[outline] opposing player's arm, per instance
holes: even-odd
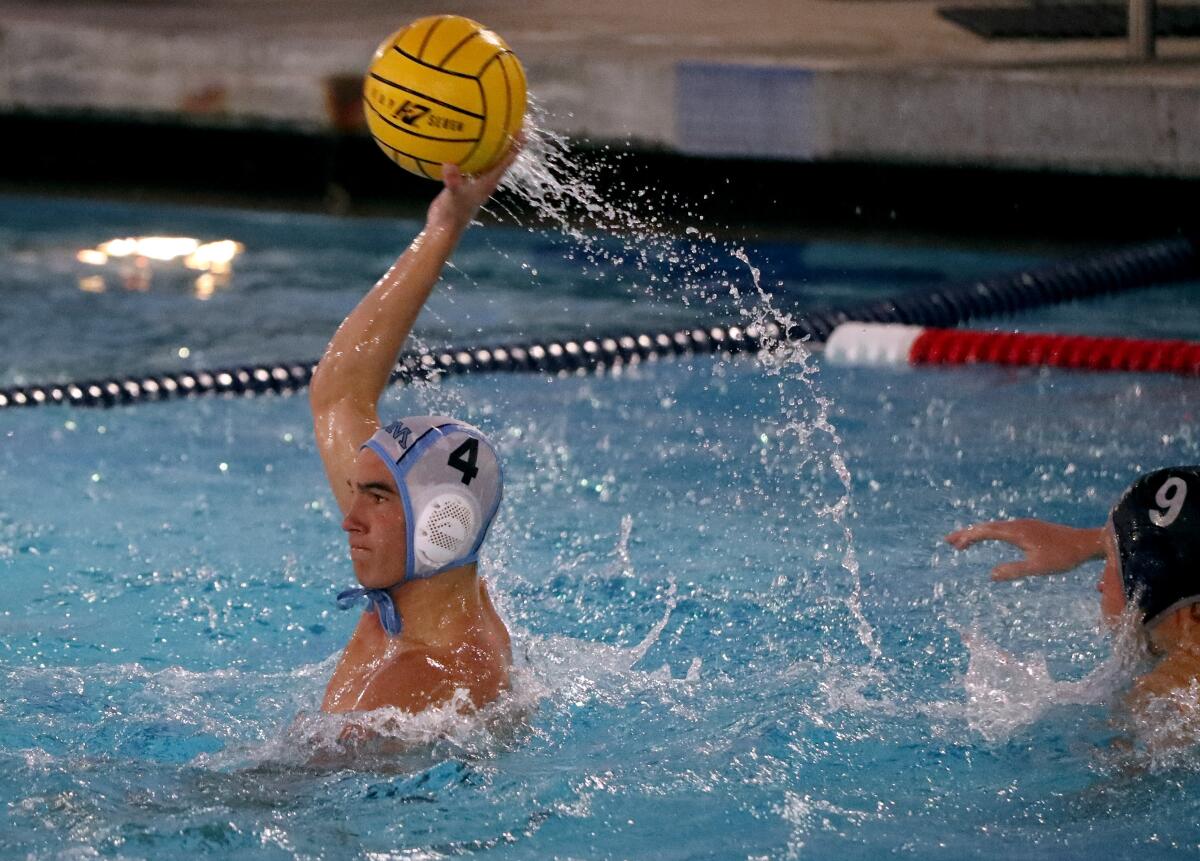
[[[445,186],[431,204],[424,229],[343,322],[334,335],[314,373],[309,394],[316,439],[328,480],[343,514],[351,504],[352,491],[349,484],[358,447],[380,426],[377,403],[387,384],[399,354],[423,306],[461,236],[481,206],[493,192],[518,152],[516,145],[496,167],[478,177],[466,178],[452,165],[444,166]]]
[[[1024,559],[995,566],[991,572],[993,579],[1004,580],[1066,572],[1089,560],[1104,558],[1103,528],[1078,528],[1032,519],[978,523],[950,533],[944,539],[957,549],[962,550],[980,541],[996,540],[1011,544],[1024,552]]]

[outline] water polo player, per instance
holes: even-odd
[[[516,156],[516,145],[496,167],[470,180],[451,165],[445,166],[445,185],[430,206],[424,229],[337,329],[315,372],[310,395],[317,445],[349,539],[350,555],[359,587],[339,594],[339,606],[364,598],[369,601],[331,677],[322,706],[324,711],[339,712],[395,707],[411,712],[446,703],[462,690],[476,708],[493,700],[509,686],[510,638],[476,570],[476,557],[501,498],[501,469],[493,447],[479,430],[463,422],[440,416],[409,417],[383,426],[376,409],[405,340],[457,242]]]
[[[1101,528],[1075,528],[1032,519],[980,523],[951,533],[945,540],[960,550],[984,540],[1001,540],[1024,550],[1024,559],[999,565],[992,570],[992,578],[1002,580],[1066,572],[1091,559],[1106,559],[1098,585],[1102,614],[1113,622],[1131,603],[1160,662],[1136,683],[1135,693],[1161,696],[1187,687],[1200,679],[1200,467],[1176,467],[1145,474],[1131,485],[1113,508],[1107,523]]]

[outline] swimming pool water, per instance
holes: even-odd
[[[436,858],[477,852],[512,858],[1168,857],[1199,850],[1200,778],[1190,751],[1160,762],[1121,755],[1110,743],[1127,732],[1114,705],[1128,676],[1096,622],[1095,572],[1005,585],[986,580],[999,548],[953,554],[939,540],[953,526],[986,517],[1038,515],[1080,525],[1099,524],[1116,495],[1140,470],[1197,459],[1196,392],[1187,379],[988,369],[906,372],[829,367],[817,355],[779,368],[709,357],[656,362],[597,377],[476,376],[387,393],[388,412],[453,411],[498,439],[510,484],[483,568],[513,633],[518,667],[513,695],[482,719],[436,714],[396,721],[387,732],[404,750],[337,750],[335,721],[316,714],[325,682],[356,615],[334,609],[332,596],[353,578],[312,441],[304,397],[162,403],[108,411],[8,410],[0,418],[0,565],[6,590],[0,605],[0,858]],[[6,382],[205,363],[315,356],[335,324],[412,230],[410,224],[58,201],[4,200]],[[517,230],[476,230],[421,333],[426,339],[487,340],[671,321],[707,318],[719,303],[681,303],[606,276],[584,292],[556,242]],[[871,295],[1023,265],[1019,256],[811,243],[746,249],[785,308]],[[81,293],[72,252],[116,235],[170,231],[246,242],[229,289],[202,304],[183,291]],[[1027,315],[1008,324],[1095,332],[1189,335],[1196,331],[1195,285],[1177,285]]]
[[[269,212],[255,212],[0,196],[0,253],[5,261],[0,322],[6,335],[0,385],[152,371],[302,359],[316,360],[334,329],[364,291],[386,269],[419,228],[417,222],[376,219],[352,220]],[[722,289],[716,301],[704,301],[677,276],[671,286],[649,280],[681,266],[660,260],[639,271],[635,254],[617,240],[600,238],[584,249],[553,231],[508,227],[467,233],[447,277],[454,290],[435,292],[419,323],[418,332],[432,346],[579,335],[581,331],[640,331],[650,324],[667,327],[736,316],[736,308]],[[765,243],[750,248],[756,264],[767,268],[767,287],[786,297],[785,306],[809,308],[843,302],[852,297],[886,295],[1027,264],[1030,256],[969,251],[937,251],[915,246],[891,249],[824,242],[795,244]],[[247,249],[234,262],[229,289],[217,289],[209,301],[197,301],[192,284],[197,274],[178,264],[156,266],[145,293],[122,288],[132,267],[114,260],[102,268],[79,262],[77,252],[113,238],[156,235],[239,240]],[[745,279],[744,267],[719,248],[688,238],[677,242],[637,242],[639,251],[708,267],[708,272],[686,273],[702,286],[721,265]],[[105,278],[105,293],[82,291],[80,282],[99,273]]]

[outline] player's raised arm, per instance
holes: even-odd
[[[347,512],[352,494],[348,483],[358,448],[380,425],[376,407],[410,331],[450,255],[481,205],[489,198],[520,149],[516,143],[505,158],[492,169],[475,177],[464,177],[454,165],[444,165],[444,187],[429,207],[425,228],[339,326],[318,365],[311,384],[310,397],[316,440],[330,485],[343,513]]]
[[[1034,519],[1017,520],[985,522],[966,527],[946,535],[945,540],[957,549],[962,550],[980,541],[996,540],[1011,544],[1024,552],[1024,559],[995,566],[992,571],[992,579],[1009,580],[1023,577],[1066,572],[1087,561],[1104,557],[1103,529],[1076,528]]]

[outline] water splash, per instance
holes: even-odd
[[[491,758],[519,743],[531,733],[530,717],[535,713],[539,697],[535,686],[528,684],[517,672],[511,690],[482,709],[473,709],[467,691],[458,689],[447,702],[415,714],[393,708],[342,714],[329,714],[313,710],[300,713],[286,731],[242,754],[244,767],[247,752],[255,767],[265,764],[334,769],[350,767],[397,772],[414,772],[430,762],[448,757]],[[217,764],[215,759],[203,764]]]
[[[678,198],[649,186],[634,188],[618,183],[622,200],[601,193],[603,173],[623,156],[610,152],[593,161],[577,157],[566,138],[548,130],[544,111],[535,104],[527,121],[528,144],[505,180],[505,187],[535,213],[547,232],[564,240],[564,257],[582,262],[581,277],[611,281],[662,306],[670,302],[715,304],[720,299],[751,325],[765,332],[774,324],[783,335],[763,338],[756,358],[767,375],[777,377],[777,403],[756,418],[773,424],[775,447],[789,454],[769,465],[777,474],[773,480],[805,482],[812,473],[832,472],[838,482],[835,499],[814,502],[810,508],[835,526],[839,534],[840,565],[850,579],[842,600],[851,617],[855,636],[868,653],[866,672],[871,675],[884,654],[863,608],[861,572],[849,519],[852,502],[852,476],[841,450],[842,441],[832,421],[834,405],[820,390],[809,346],[785,335],[795,327],[792,316],[778,307],[763,282],[762,274],[743,247],[718,238],[712,229],[701,224],[703,217],[688,211]],[[761,485],[755,490],[767,500],[773,494]]]
[[[783,802],[776,806],[775,812],[791,827],[785,857],[789,859],[802,859],[809,835],[814,831],[835,832],[842,835],[860,828],[870,820],[883,818],[884,805],[880,803],[875,810],[858,810],[845,808],[825,800],[786,790]]]
[[[737,279],[731,265],[730,244],[719,240],[712,231],[697,226],[704,216],[690,212],[677,196],[633,179],[617,180],[612,175],[628,154],[606,147],[586,156],[573,151],[570,139],[551,130],[546,111],[533,99],[526,118],[527,145],[501,184],[533,215],[534,224],[525,229],[559,241],[564,259],[580,265],[579,277],[585,281],[610,283],[660,302],[669,299],[685,305],[716,302]],[[520,224],[523,220],[500,199],[489,202],[489,212],[498,218]]]
[[[794,327],[794,318],[773,306],[771,296],[762,287],[760,270],[753,265],[743,249],[737,249],[733,255],[748,268],[759,302],[739,310],[761,331],[769,331],[768,324],[776,324],[782,336],[763,338],[758,359],[768,374],[783,376],[778,388],[781,405],[788,403],[788,382],[796,383],[807,396],[804,402],[815,404],[815,411],[800,405],[800,416],[784,408],[787,419],[781,429],[781,436],[794,438],[804,458],[796,468],[796,478],[801,478],[801,469],[811,456],[825,447],[828,460],[840,483],[841,495],[837,500],[818,510],[821,516],[829,518],[841,530],[843,541],[841,566],[850,576],[850,590],[843,600],[855,623],[857,637],[871,656],[865,671],[869,674],[884,656],[873,628],[862,609],[862,579],[848,516],[852,500],[852,478],[842,453],[842,440],[831,420],[832,400],[820,393],[815,377],[816,368],[808,362],[811,354],[803,341],[787,339],[785,334]]]
[[[1022,728],[1035,722],[1053,707],[1064,705],[1088,705],[1109,703],[1128,684],[1135,670],[1145,659],[1146,654],[1136,613],[1129,611],[1118,621],[1111,653],[1084,677],[1075,681],[1055,679],[1051,674],[1045,655],[1037,651],[1022,658],[1009,654],[977,630],[959,629],[959,633],[969,652],[969,664],[962,683],[966,697],[964,715],[971,729],[990,742],[1004,741]]]
[[[620,524],[620,531],[615,551],[615,556],[620,568],[621,574],[626,577],[633,576],[634,570],[629,546],[633,525],[633,516],[627,513],[622,516]],[[674,586],[672,582],[672,595]]]
[[[1195,773],[1200,771],[1200,680],[1192,679],[1189,683],[1164,694],[1142,696],[1131,702],[1123,717],[1122,727],[1129,742],[1118,759],[1118,764],[1126,770],[1133,768],[1155,772],[1185,771]]]

